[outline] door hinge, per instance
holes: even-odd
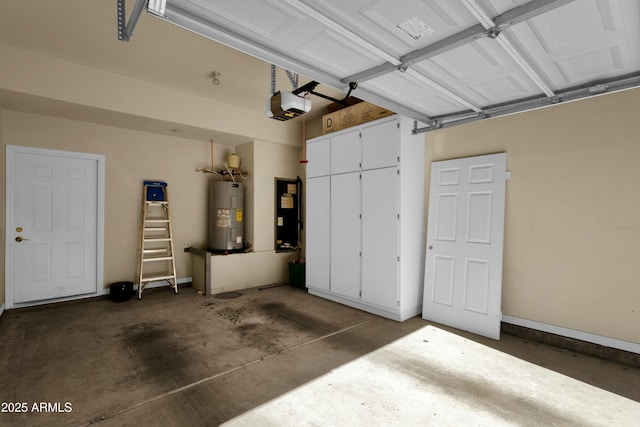
[[[362,214],[359,214],[359,218],[362,219]]]
[[[400,124],[398,121],[397,126],[398,130],[400,128]]]
[[[359,252],[359,256],[362,257],[362,252]]]
[[[397,219],[399,220],[400,219],[400,215],[398,213],[397,215]]]
[[[362,292],[360,289],[359,294],[360,299],[362,296]]]
[[[400,175],[400,172],[398,168],[397,173],[397,175]]]
[[[400,307],[400,301],[397,301],[397,306]]]
[[[397,159],[398,162],[400,162],[400,156],[398,156]]]
[[[397,262],[400,262],[400,258],[399,255],[397,258]]]

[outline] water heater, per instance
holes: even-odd
[[[210,188],[210,212],[209,235],[208,249],[215,251],[242,250],[243,246],[243,184],[238,182],[213,181]]]

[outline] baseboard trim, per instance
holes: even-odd
[[[576,351],[634,366],[640,366],[640,344],[589,333],[544,323],[511,316],[503,315],[502,319],[504,332]]]
[[[347,297],[340,296],[324,290],[311,287],[308,287],[308,293],[312,295],[316,296],[348,306],[386,318],[402,322],[421,313],[421,306],[417,306],[412,309],[401,312],[391,310],[374,305],[361,302],[358,300]]]
[[[165,287],[169,286],[168,282],[166,281],[156,281],[154,282],[150,282],[149,284],[145,285],[144,289],[149,289],[154,288]],[[190,277],[188,278],[183,278],[177,279],[177,283],[178,285],[188,283],[192,283],[192,278]],[[139,284],[134,284],[134,290],[138,291]]]
[[[161,287],[165,287],[169,286],[168,282],[164,281],[154,281],[156,282],[151,282],[145,286],[145,289],[157,288]],[[185,284],[189,284],[193,282],[191,276],[186,278],[181,278],[177,279],[177,285]],[[110,289],[111,288],[107,287],[102,289],[101,295],[109,295]],[[133,286],[133,290],[136,291],[138,290],[138,284],[134,282]]]

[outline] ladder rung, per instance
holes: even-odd
[[[158,248],[156,249],[144,249],[143,252],[144,254],[163,253],[168,253],[170,249],[166,248]]]
[[[144,242],[164,242],[169,241],[172,239],[168,237],[163,237],[161,238],[146,238],[145,237]]]
[[[167,219],[149,218],[145,218],[145,223],[169,223],[169,220]]]
[[[166,227],[145,227],[144,230],[147,231],[155,232],[156,231],[165,231],[169,229]]]
[[[165,261],[173,260],[175,258],[171,256],[166,256],[168,257],[157,257],[147,258],[143,258],[143,262]]]
[[[168,202],[166,201],[148,201],[148,200],[144,203],[148,206],[164,206],[168,205]]]
[[[175,281],[175,276],[173,275],[160,275],[156,276],[146,276],[142,277],[142,281],[145,282],[161,280],[174,279]]]

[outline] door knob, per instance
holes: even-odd
[[[15,239],[16,242],[21,242],[25,240],[29,240],[28,238],[24,238],[20,236],[17,236]]]

